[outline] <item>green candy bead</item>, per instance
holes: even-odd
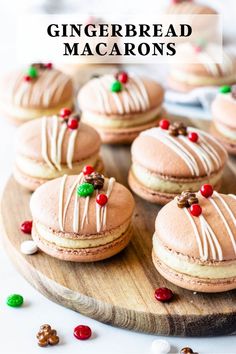
[[[206,46],[206,42],[205,39],[201,38],[198,38],[196,41],[197,46],[201,47],[202,48]]]
[[[32,66],[28,68],[27,74],[32,78],[36,78],[38,76],[38,72],[36,68]]]
[[[221,87],[220,86],[219,91],[221,93],[227,93],[231,92],[231,87],[227,85],[225,85]]]
[[[114,92],[120,92],[122,89],[122,85],[119,81],[115,81],[112,85],[111,87],[111,91]]]
[[[8,297],[6,302],[8,306],[14,307],[18,307],[22,306],[22,305],[24,301],[23,297],[21,295],[17,294],[13,294],[9,296]]]
[[[86,197],[92,195],[94,191],[94,186],[92,184],[88,183],[87,184],[86,182],[82,184],[77,187],[77,194],[81,197]]]

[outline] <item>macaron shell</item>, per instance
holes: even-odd
[[[227,94],[218,94],[212,104],[212,111],[213,119],[228,127],[229,128],[236,129],[236,98],[232,97],[231,93]]]
[[[168,7],[166,11],[167,14],[199,14],[197,15],[206,14],[217,14],[216,10],[206,5],[190,1],[183,1],[183,2],[171,4]]]
[[[90,111],[98,113],[104,113],[104,110],[101,105],[101,93],[99,87],[104,90],[106,96],[107,104],[110,108],[110,112],[111,113],[107,114],[109,119],[112,119],[112,115],[119,115],[124,116],[119,111],[117,107],[116,100],[113,98],[117,95],[121,102],[123,102],[123,90],[114,94],[111,90],[111,84],[106,83],[102,85],[100,81],[107,77],[108,77],[111,82],[116,80],[114,76],[107,75],[97,79],[93,79],[83,86],[79,92],[78,96],[78,100],[79,106],[82,111]],[[153,109],[161,104],[164,98],[164,91],[162,87],[155,81],[145,78],[140,78],[147,93],[149,102],[149,109]],[[137,113],[142,111],[137,109],[132,111],[132,113]],[[127,119],[131,118],[132,114],[127,115]],[[133,82],[131,77],[128,82]],[[129,90],[132,91],[132,88]]]
[[[236,142],[227,137],[220,133],[218,129],[215,126],[213,122],[211,125],[210,131],[215,138],[223,145],[228,152],[229,154],[236,155]]]
[[[16,140],[16,149],[17,153],[27,157],[34,160],[40,161],[44,161],[42,154],[42,118],[40,118],[29,122],[21,126],[18,130]],[[101,143],[100,137],[96,130],[89,126],[81,122],[79,124],[78,132],[76,137],[72,162],[77,162],[85,159],[95,154],[99,151]],[[68,143],[72,130],[68,128],[65,133],[62,145],[61,162],[62,164],[66,164],[67,158]],[[52,129],[53,121],[53,117],[48,117],[47,120],[48,127],[48,131]],[[48,146],[48,151],[50,151],[50,140],[48,136],[47,140]],[[58,124],[67,124],[63,122]]]
[[[176,252],[193,258],[193,259],[201,261],[200,258],[199,249],[193,227],[189,219],[185,213],[185,211],[177,206],[177,201],[173,200],[160,210],[155,222],[156,236],[164,246]],[[235,255],[232,243],[228,232],[220,216],[216,209],[208,199],[203,197],[198,192],[197,196],[199,200],[199,203],[202,208],[202,213],[216,235],[222,250],[224,260],[231,260],[235,259]],[[222,212],[230,228],[235,234],[235,226],[229,214],[222,205],[222,202],[216,197],[213,198]],[[221,196],[228,205],[234,215],[236,215],[236,200],[230,196],[221,194]],[[193,217],[198,230],[201,233],[200,217]],[[209,249],[209,261],[213,260],[211,253]]]
[[[152,251],[152,259],[155,267],[162,276],[169,281],[174,284],[185,289],[193,291],[204,292],[208,293],[221,292],[232,290],[236,288],[236,278],[216,279],[206,279],[195,277],[178,272],[168,267],[159,260]]]
[[[58,105],[62,102],[66,102],[73,97],[73,86],[71,78],[58,70],[51,68],[53,69],[38,70],[38,77],[29,82],[25,82],[24,77],[26,74],[24,69],[18,70],[10,73],[3,78],[0,84],[0,100],[11,105],[18,106],[24,108],[36,109],[51,108]]]
[[[33,217],[37,222],[55,231],[60,231],[59,218],[59,214],[58,210],[59,206],[59,201],[60,189],[62,178],[58,178],[48,182],[38,188],[32,196],[30,206]],[[105,227],[103,228],[103,232],[114,229],[123,224],[131,218],[134,208],[134,200],[132,195],[127,188],[120,184],[115,182],[113,186],[112,191],[107,204],[107,219]],[[76,239],[76,235],[84,235],[97,234],[96,219],[96,192],[89,199],[89,206],[87,215],[89,222],[84,224],[83,229],[78,231],[78,233],[74,233],[73,228],[73,218],[76,190],[71,197],[68,207],[64,225],[64,231],[60,233],[62,236],[66,233],[73,235]],[[66,182],[64,192],[64,204],[74,183],[78,180],[78,176],[68,176]],[[80,198],[80,223],[81,221],[85,202],[85,198]],[[106,193],[108,179],[106,179],[106,185],[99,193]]]

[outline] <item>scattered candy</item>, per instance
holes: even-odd
[[[30,220],[26,220],[28,221],[24,221],[21,225],[20,228],[22,232],[27,234],[31,234],[32,228],[32,221]]]
[[[225,86],[221,86],[219,89],[219,92],[222,93],[227,93],[231,92],[231,87],[228,85],[223,85]]]
[[[201,215],[202,211],[202,209],[200,205],[198,204],[194,204],[190,206],[190,212],[193,216],[198,217]]]
[[[170,289],[163,287],[164,288],[160,288],[156,289],[154,295],[157,300],[163,302],[167,302],[171,301],[174,295],[172,291]]]
[[[92,195],[94,191],[94,186],[92,184],[88,183],[84,183],[80,184],[77,188],[77,194],[81,197],[86,197]]]
[[[86,340],[90,338],[92,334],[92,332],[90,328],[90,327],[84,325],[80,325],[74,328],[74,334],[75,338],[76,338],[80,340]]]
[[[22,242],[20,248],[22,253],[26,255],[30,255],[35,254],[38,250],[38,248],[35,242],[36,241],[31,240],[27,240]]]
[[[92,166],[88,165],[84,166],[84,167],[82,171],[84,176],[87,175],[88,175],[94,172],[94,168]]]
[[[195,132],[189,132],[188,135],[188,139],[192,142],[196,143],[197,142],[199,137],[197,133]]]
[[[175,137],[179,135],[181,135],[186,136],[187,134],[187,128],[185,124],[181,122],[175,122],[172,124],[170,124],[168,130],[170,135],[175,136]]]
[[[26,75],[23,77],[24,81],[29,82],[31,81],[31,77],[28,75]]]
[[[170,344],[165,340],[161,339],[157,339],[153,341],[151,346],[151,350],[153,354],[167,354],[169,353],[171,349]]]
[[[117,77],[116,77],[119,82],[124,84],[128,82],[128,74],[126,72],[122,71],[123,72],[119,72],[117,75]]]
[[[38,69],[37,71],[36,67],[32,66],[30,66],[27,71],[28,76],[30,76],[30,78],[37,78],[38,74]]]
[[[44,63],[44,67],[47,69],[52,69],[53,65],[52,63],[46,63],[45,65]]]
[[[111,87],[111,91],[114,92],[120,92],[122,89],[122,84],[117,80],[118,81],[114,81]]]
[[[102,189],[104,184],[104,176],[101,174],[97,172],[93,172],[90,174],[85,176],[85,181],[93,185],[94,189]]]
[[[57,345],[59,342],[59,338],[57,335],[57,331],[51,328],[51,326],[47,324],[43,324],[45,325],[40,326],[40,329],[36,336],[38,340],[38,345],[42,347],[44,347],[50,345]]]
[[[97,205],[98,203],[101,207],[106,205],[108,201],[108,197],[104,194],[98,194],[96,198]]]
[[[163,119],[159,122],[159,127],[164,130],[168,130],[168,129],[170,125],[170,124],[169,120]]]
[[[186,348],[182,348],[180,352],[180,354],[193,354],[194,353],[192,349],[188,347],[184,347]]]
[[[200,192],[202,195],[203,196],[206,198],[207,198],[211,197],[214,191],[212,185],[208,184],[204,184],[202,187],[201,185]]]
[[[198,197],[197,199],[196,194],[189,191],[183,191],[177,198],[177,206],[180,208],[188,208],[193,204],[198,204]]]
[[[78,120],[75,118],[69,118],[67,125],[69,129],[70,129],[74,130],[78,128],[79,124]]]
[[[62,108],[60,111],[59,115],[61,116],[59,117],[66,118],[67,118],[71,115],[72,111],[70,109],[66,108]]]
[[[6,302],[8,306],[13,307],[18,307],[22,306],[22,305],[24,301],[23,297],[21,295],[17,294],[13,294],[9,296],[8,295]]]

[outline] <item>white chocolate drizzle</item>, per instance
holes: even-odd
[[[205,137],[206,136],[219,147],[220,150],[225,151],[215,140],[205,133],[197,129],[193,128],[187,130],[192,130],[198,132],[199,138],[197,143],[190,142],[187,136],[179,135],[178,137],[174,137],[169,134],[167,130],[164,130],[158,127],[159,128],[152,128],[148,130],[143,132],[141,135],[153,137],[153,138],[157,139],[170,148],[183,160],[191,172],[192,176],[200,176],[200,167],[202,166],[206,175],[209,175],[217,169],[220,169],[221,165],[221,158],[218,152],[214,147],[210,145]],[[200,164],[195,157],[195,156],[199,156]]]
[[[62,149],[64,139],[67,128],[66,122],[60,122],[58,116],[52,116],[52,124],[51,131],[48,127],[49,118],[45,117],[42,118],[41,133],[42,146],[41,150],[42,156],[44,160],[51,169],[56,169],[61,172],[62,167],[61,163]],[[67,149],[66,160],[68,169],[73,169],[73,160],[74,150],[78,129],[70,130],[69,135],[70,133]],[[50,157],[48,152],[49,144],[50,142]]]
[[[64,193],[65,185],[67,177],[67,175],[64,175],[61,179],[61,181],[59,193],[59,201],[58,216],[59,226],[61,231],[64,231],[63,218],[64,208],[63,210],[64,200]]]
[[[100,232],[106,224],[107,214],[107,203],[106,205],[102,207],[100,206],[96,203],[96,218],[97,232]],[[107,188],[106,195],[108,199],[109,200],[115,181],[115,177],[114,179],[113,177],[109,179]]]

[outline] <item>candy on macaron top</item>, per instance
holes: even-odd
[[[152,128],[141,133],[134,141],[131,149],[133,162],[136,162],[145,168],[163,176],[171,176],[181,178],[195,178],[210,175],[222,169],[227,159],[227,153],[223,147],[217,142],[217,140],[207,133],[193,127],[187,127],[183,122],[175,122],[171,123],[166,119],[162,119],[159,124],[159,127]]]
[[[230,260],[236,260],[236,196],[232,194],[226,195],[215,192],[210,184],[203,185],[198,193],[194,193],[190,191],[184,191],[160,211],[156,220],[156,231],[158,238],[163,245],[183,255],[197,259],[202,262],[208,262]]]
[[[79,92],[78,98],[80,107],[82,111],[89,111],[108,115],[129,116],[129,114],[146,112],[155,108],[162,103],[164,96],[164,91],[160,84],[150,79],[141,77],[122,71],[113,75],[111,74],[105,75],[91,79],[88,83],[83,86]]]

